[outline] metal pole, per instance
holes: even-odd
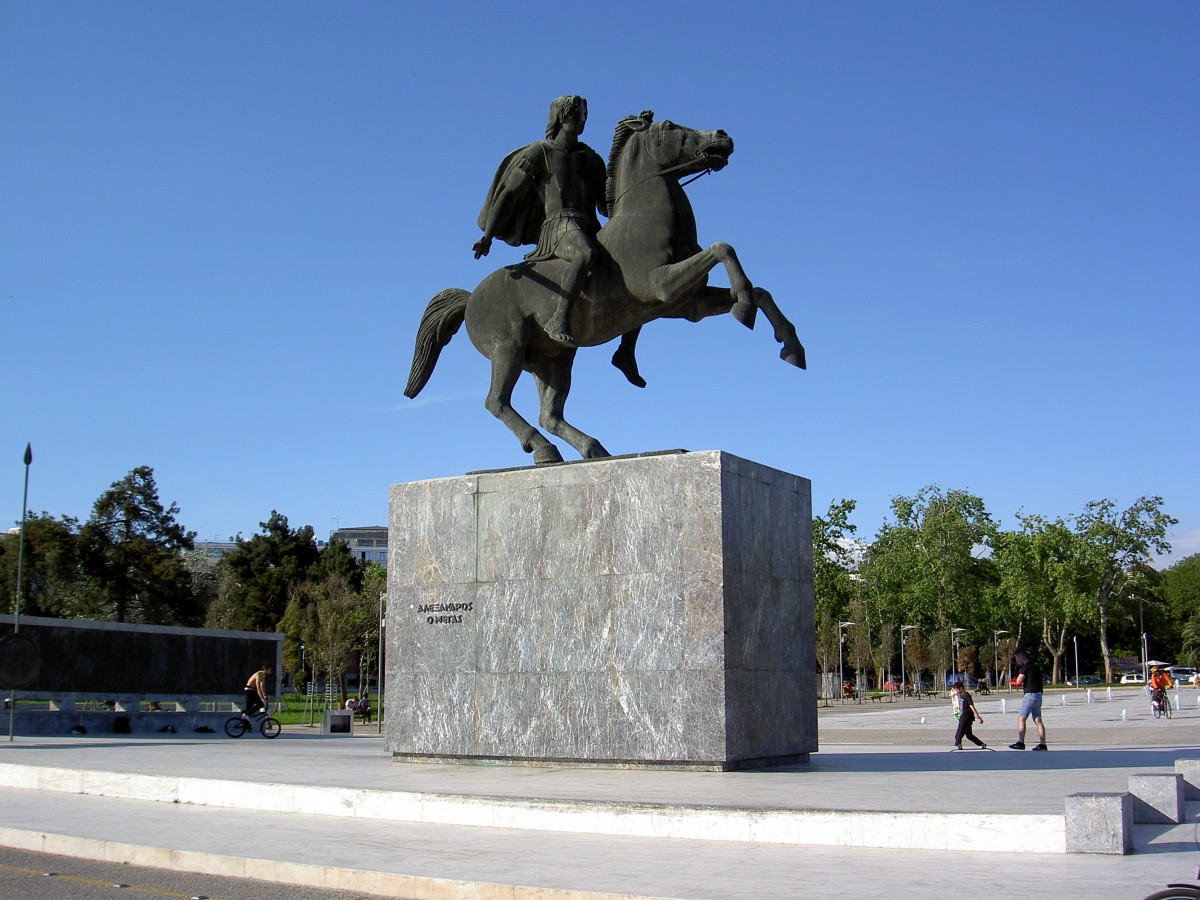
[[[24,532],[27,516],[29,472],[32,461],[31,443],[27,442],[27,446],[23,458],[25,468],[22,507],[22,514],[18,542],[18,561],[16,591],[14,607],[14,620],[13,635],[19,634],[19,623],[23,577],[23,564]],[[15,710],[17,703],[17,693],[14,687],[10,692],[9,741],[14,742],[15,726]]]
[[[843,652],[842,650],[843,632],[841,626],[839,626],[839,678],[836,690],[839,702],[843,702],[844,696]]]
[[[994,633],[994,662],[996,682],[996,689],[999,690],[1001,681],[1000,677],[999,660],[999,637],[1002,635],[1007,635],[1009,631],[1003,630],[996,630]]]
[[[839,625],[839,675],[838,694],[840,702],[844,700],[844,682],[843,659],[842,649],[843,633],[844,629],[855,625],[857,623],[849,622],[841,622]]]
[[[957,628],[951,627],[952,672],[956,681],[958,676],[957,663],[957,634],[966,632],[966,628]],[[950,684],[947,684],[946,689],[950,691]]]
[[[1076,687],[1080,687],[1080,675],[1078,651],[1078,637],[1077,635],[1073,637],[1075,656],[1076,680]]]
[[[382,667],[384,642],[386,591],[380,594],[379,623],[377,666],[377,733],[382,734],[383,702],[383,682]]]
[[[901,625],[901,652],[902,674],[900,690],[902,697],[904,694],[906,682],[905,648],[907,639],[907,632],[918,627],[914,625]]]

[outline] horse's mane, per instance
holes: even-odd
[[[616,174],[618,162],[628,140],[634,133],[644,130],[653,120],[653,112],[648,109],[637,115],[627,116],[619,121],[615,129],[612,145],[606,170],[606,215],[612,217],[616,200]]]

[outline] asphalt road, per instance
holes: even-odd
[[[375,897],[350,892],[303,887],[292,885],[98,862],[0,847],[0,897],[24,900],[87,900],[133,896],[145,898],[169,898],[221,900],[379,900]]]

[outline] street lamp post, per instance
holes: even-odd
[[[1077,635],[1073,637],[1075,656],[1076,680],[1076,687],[1080,687],[1080,675],[1078,649],[1078,637]]]
[[[966,628],[957,628],[951,627],[952,675],[956,678],[958,673],[957,666],[957,635],[966,631]],[[950,688],[950,684],[946,684],[947,692]]]
[[[902,625],[900,629],[901,635],[901,674],[900,691],[902,698],[904,695],[905,687],[907,683],[905,668],[905,647],[907,639],[906,632],[918,628],[916,625]]]
[[[840,703],[844,698],[844,680],[843,657],[843,646],[844,636],[843,632],[845,628],[855,626],[857,623],[849,622],[841,622],[838,627],[839,647],[839,681],[837,689]]]
[[[387,592],[383,591],[379,597],[380,608],[379,613],[379,643],[377,661],[377,708],[376,712],[377,718],[377,733],[382,733],[383,704],[383,658],[386,600]]]
[[[18,557],[16,591],[14,609],[13,637],[19,634],[20,612],[23,575],[23,562],[24,532],[27,515],[29,472],[32,461],[31,444],[27,442],[27,446],[23,458],[25,472],[24,477],[24,487],[22,503],[22,515],[18,539]],[[14,742],[15,711],[17,703],[17,692],[15,688],[9,690],[9,741]]]
[[[994,633],[994,655],[995,677],[995,685],[997,690],[999,690],[1001,681],[1000,679],[999,660],[999,637],[1010,633],[1006,630],[996,630]]]

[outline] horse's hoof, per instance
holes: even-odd
[[[797,349],[790,349],[786,348],[780,351],[780,357],[786,362],[801,369],[806,369],[806,358],[804,349],[801,347]]]
[[[545,465],[557,463],[562,463],[563,459],[558,449],[554,445],[548,444],[535,449],[534,458],[535,465]]]
[[[740,299],[733,306],[730,311],[735,320],[749,329],[753,330],[757,312],[757,307],[750,299]]]
[[[611,454],[598,442],[593,442],[582,456],[586,459],[598,459],[611,457]]]

